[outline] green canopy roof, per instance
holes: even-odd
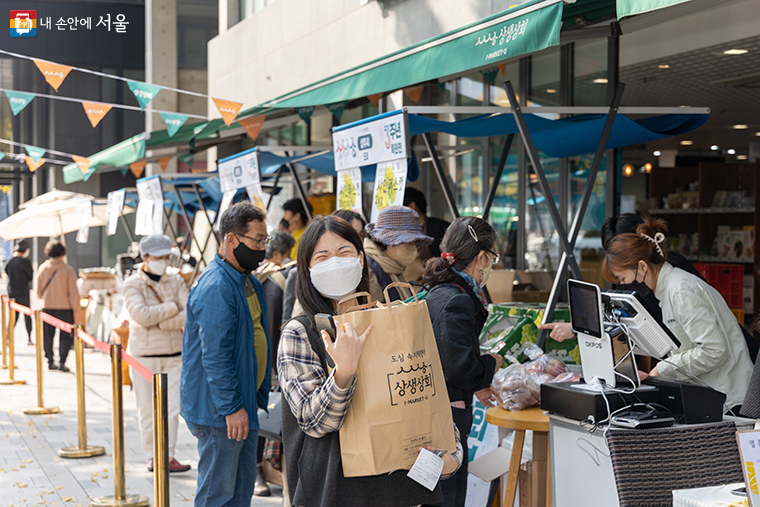
[[[130,138],[89,157],[90,161],[90,165],[88,171],[83,175],[80,169],[76,163],[66,165],[63,169],[63,180],[66,184],[84,180],[85,181],[99,168],[105,166],[124,167],[144,157],[146,144],[144,138],[144,134],[140,133]]]
[[[618,19],[630,16],[641,14],[690,1],[691,0],[616,0],[617,15]]]

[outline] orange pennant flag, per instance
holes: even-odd
[[[378,107],[379,102],[383,95],[384,94],[380,93],[378,94],[374,94],[367,97],[370,101],[375,107]]]
[[[505,76],[506,68],[507,64],[505,61],[504,63],[498,64],[497,67],[499,69],[502,76]]]
[[[257,138],[263,126],[266,116],[267,115],[262,115],[254,117],[238,120],[237,122],[243,127],[250,138],[255,141]]]
[[[33,172],[40,167],[46,162],[46,158],[40,158],[36,163],[33,158],[27,155],[26,157],[25,155],[25,161],[29,168],[30,172]]]
[[[221,114],[225,124],[229,127],[235,119],[237,115],[243,104],[225,100],[219,99],[214,98],[213,100],[218,109]]]
[[[129,165],[129,170],[133,173],[135,177],[139,179],[144,171],[147,162],[145,161],[138,161],[140,162],[135,162]]]
[[[83,101],[82,105],[94,129],[104,117],[110,110],[112,106],[100,103],[95,103]]]
[[[34,62],[48,83],[57,91],[59,87],[72,69],[72,67],[63,65],[56,64],[34,59]]]
[[[162,170],[162,172],[165,172],[171,159],[171,157],[161,157],[163,158],[159,158],[155,161],[158,163]]]
[[[424,85],[417,85],[419,86],[408,87],[403,90],[406,95],[415,103],[419,102],[421,96],[424,89]]]
[[[81,171],[84,176],[88,170],[91,162],[89,158],[73,155],[72,158],[77,164]]]

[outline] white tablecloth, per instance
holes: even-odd
[[[747,506],[748,502],[746,497],[738,496],[731,493],[732,490],[743,487],[745,483],[738,483],[722,486],[701,488],[673,491],[673,507],[712,507],[716,506],[729,507]]]

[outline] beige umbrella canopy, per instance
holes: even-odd
[[[106,209],[105,200],[96,200],[93,196],[84,194],[54,190],[24,203],[18,207],[23,209],[0,222],[0,237],[6,241],[10,240],[35,237],[58,237],[70,232],[79,231],[80,225],[77,207],[82,201],[91,201],[93,214],[89,226],[94,227],[106,225]],[[132,213],[133,209],[129,207],[124,207],[123,214]]]

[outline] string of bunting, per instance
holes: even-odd
[[[66,165],[67,162],[51,159],[42,158],[48,153],[70,158],[78,165],[83,174],[89,169],[90,161],[87,157],[83,157],[55,150],[30,145],[5,139],[0,139],[0,143],[24,148],[28,155],[18,154],[10,154],[13,159],[26,163],[30,171],[33,172],[47,162],[57,164]]]

